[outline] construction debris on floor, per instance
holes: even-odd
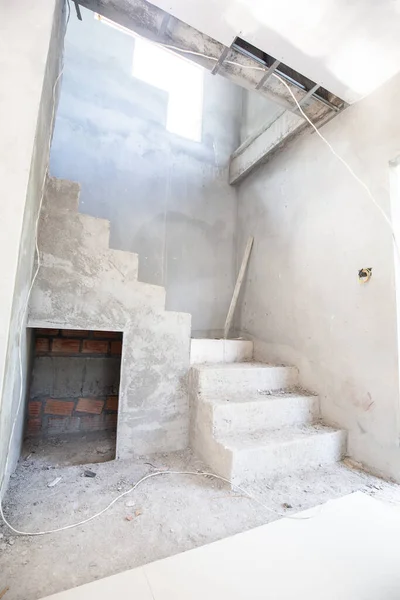
[[[4,525],[0,526],[0,557],[1,567],[0,588],[10,587],[4,600],[34,600],[204,545],[278,519],[277,515],[220,481],[205,477],[186,475],[164,475],[146,481],[133,493],[122,499],[103,515],[84,526],[44,536],[30,537],[12,535]],[[102,509],[119,494],[128,489],[145,474],[160,470],[201,471],[206,467],[189,452],[147,456],[138,460],[116,461],[85,465],[57,466],[44,451],[20,462],[5,499],[5,512],[11,523],[29,532],[64,526],[88,517]],[[392,503],[400,503],[400,487],[351,468],[341,462],[325,467],[252,484],[245,487],[269,508],[280,513],[291,514],[358,490]],[[60,476],[60,483],[49,489],[48,484]],[[96,477],[85,477],[85,470],[95,471]]]

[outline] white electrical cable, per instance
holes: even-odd
[[[41,266],[40,253],[38,243],[38,229],[40,217],[44,196],[44,191],[48,168],[46,168],[45,174],[41,190],[41,197],[38,209],[38,212],[35,224],[35,250],[37,258],[37,266],[28,291],[27,298],[22,314],[22,323],[24,323],[28,307],[30,296]],[[16,417],[13,422],[10,438],[5,467],[5,474],[8,468],[11,444],[13,437],[17,420],[17,416],[21,407],[23,392],[23,387],[22,383],[23,379],[22,362],[22,336],[24,328],[22,327],[20,331],[19,340],[19,363],[20,385],[20,391],[19,400],[16,413]],[[55,90],[59,80],[63,72],[63,68],[57,78],[53,90],[53,113],[54,115]],[[49,150],[50,152],[51,139],[49,145]]]
[[[299,515],[289,515],[282,513],[270,508],[244,489],[233,483],[228,479],[213,473],[193,471],[159,471],[157,472],[148,474],[143,477],[128,490],[120,494],[115,498],[103,509],[97,513],[87,518],[72,524],[49,530],[34,532],[28,532],[19,530],[15,528],[5,519],[1,505],[0,506],[1,516],[8,527],[15,533],[19,535],[30,536],[39,536],[58,532],[74,528],[85,524],[102,515],[114,505],[120,499],[134,491],[140,484],[149,479],[157,476],[166,475],[180,475],[201,476],[218,479],[229,484],[244,494],[250,499],[256,502],[266,510],[275,515],[296,520],[308,520],[320,514],[322,507],[320,506],[317,514]]]
[[[38,232],[40,216],[43,203],[46,181],[48,173],[48,164],[45,171],[41,189],[41,194],[35,226],[35,249],[37,260],[37,264],[28,292],[25,304],[22,313],[22,323],[24,325],[31,293],[41,267],[40,252],[38,244]],[[11,446],[13,439],[16,425],[23,399],[23,384],[22,351],[22,337],[24,329],[22,324],[20,331],[18,355],[19,361],[20,389],[18,404],[12,426],[8,445],[3,479],[0,486],[0,492],[7,472],[9,464]],[[55,97],[57,86],[65,68],[62,67],[54,83],[52,93],[52,111],[50,125],[50,133],[53,129],[55,112]],[[66,21],[65,32],[69,22],[71,11],[69,0],[67,0],[68,12]],[[0,515],[3,519],[5,523],[9,526],[3,514],[2,499],[0,496]],[[51,145],[51,136],[50,134],[48,145],[48,160],[49,160]]]
[[[284,85],[292,97],[302,115],[311,126],[320,138],[327,146],[335,157],[340,161],[352,176],[366,192],[368,196],[380,213],[390,228],[399,259],[400,261],[400,251],[397,242],[395,233],[391,222],[389,218],[377,201],[368,186],[354,171],[350,166],[335,150],[325,137],[321,134],[319,130],[306,114],[287,83],[276,73],[271,74]]]
[[[170,474],[171,475],[197,475],[215,478],[225,482],[237,489],[268,511],[278,516],[299,520],[312,518],[315,515],[307,516],[292,516],[281,513],[265,505],[259,500],[242,488],[233,484],[230,480],[212,473],[200,472],[195,472],[163,471],[149,474],[142,478],[131,488],[118,496],[102,510],[88,518],[76,523],[66,526],[47,531],[33,532],[27,532],[19,530],[11,525],[4,514],[2,503],[2,499],[0,497],[0,516],[8,528],[15,533],[19,535],[32,536],[38,536],[62,531],[80,526],[98,517],[103,514],[116,503],[119,499],[132,492],[143,482],[150,478],[160,475]],[[37,259],[37,265],[28,293],[27,298],[22,315],[22,321],[24,324],[31,293],[41,267],[40,252],[38,241],[38,230],[40,217],[43,201],[48,168],[46,170],[42,185],[38,214],[35,225],[35,247]],[[9,462],[11,446],[19,413],[21,408],[23,397],[22,341],[23,326],[20,331],[19,340],[19,361],[20,383],[20,392],[18,404],[10,435],[6,461],[4,472],[7,473]],[[55,95],[58,83],[63,73],[64,69],[62,68],[54,84],[52,96],[53,106],[51,120],[51,130],[54,124],[55,108]],[[185,53],[218,60],[213,57],[208,57],[203,54],[186,50]],[[66,22],[67,27],[71,12],[69,0],[67,0],[68,6],[68,14]],[[175,47],[163,44],[158,45],[179,51],[180,49]],[[51,142],[49,138],[48,154],[50,154]]]
[[[37,536],[67,530],[87,523],[103,514],[116,503],[119,499],[132,492],[143,482],[150,478],[161,475],[197,475],[215,478],[225,482],[240,491],[268,511],[278,516],[299,520],[310,519],[316,515],[300,516],[283,514],[267,506],[241,487],[234,484],[228,479],[212,473],[183,471],[162,471],[148,474],[141,479],[132,487],[118,496],[102,510],[88,518],[73,524],[47,531],[33,532],[24,532],[13,527],[7,520],[3,512],[2,501],[0,497],[0,515],[6,525],[14,532],[20,535]],[[364,189],[372,202],[379,211],[390,228],[398,255],[400,260],[400,252],[392,225],[389,218],[374,197],[370,189],[364,181],[360,179],[349,165],[334,149],[304,112],[288,84],[277,73],[272,74],[286,87],[302,115],[308,122],[337,159],[341,162],[353,177]],[[42,187],[42,192],[35,229],[35,245],[37,257],[37,267],[29,289],[27,299],[22,316],[22,323],[25,319],[31,292],[41,266],[40,255],[38,244],[38,226],[44,195],[45,184],[47,176],[47,168]],[[11,432],[8,448],[5,469],[5,474],[8,468],[11,445],[19,412],[21,407],[23,394],[23,380],[21,347],[23,328],[21,328],[19,339],[20,395],[18,405]],[[160,46],[184,53],[203,57],[210,60],[219,61],[215,58],[204,54],[149,40],[138,34],[134,35]],[[55,111],[55,93],[58,82],[63,73],[62,67],[53,88],[53,107],[51,121],[51,128],[53,127]],[[243,68],[265,71],[262,67],[242,65],[233,61],[224,61]],[[69,0],[67,0],[69,10],[66,24],[68,25],[71,11]],[[48,150],[50,154],[51,139],[50,138]]]
[[[292,90],[285,80],[273,71],[272,76],[281,82],[289,92],[297,107],[303,117],[312,127],[320,138],[328,147],[334,156],[339,160],[352,176],[365,191],[372,202],[385,220],[390,229],[399,260],[400,262],[400,250],[392,224],[386,213],[377,201],[371,191],[369,187],[354,171],[350,166],[335,150],[332,146],[320,132],[319,130],[306,114],[294,94]],[[179,52],[200,56],[211,60],[218,61],[218,59],[201,53],[187,50],[158,42],[152,42],[154,43]],[[224,60],[224,64],[231,64],[246,69],[261,71],[265,72],[265,68],[251,65],[243,65],[234,61]]]

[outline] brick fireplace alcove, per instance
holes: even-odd
[[[117,424],[122,344],[122,332],[115,332],[56,329],[34,329],[32,372],[27,411],[26,438],[48,438],[54,436],[70,436],[95,432],[110,432],[114,441],[113,456],[115,455],[115,433]]]

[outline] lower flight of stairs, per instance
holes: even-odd
[[[191,444],[197,455],[203,459],[213,471],[237,484],[274,477],[339,461],[344,455],[346,447],[346,432],[323,425],[320,421],[318,397],[298,388],[298,373],[296,368],[252,362],[252,342],[241,340],[193,340],[191,346],[190,394],[191,400]]]

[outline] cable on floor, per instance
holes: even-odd
[[[109,503],[105,508],[91,516],[78,522],[65,526],[53,529],[36,532],[26,532],[13,527],[8,521],[4,515],[2,506],[0,503],[0,513],[3,520],[8,527],[16,534],[24,536],[40,536],[59,532],[74,528],[85,524],[101,516],[107,511],[118,501],[125,496],[131,493],[135,490],[145,481],[156,476],[169,475],[181,475],[200,476],[217,479],[229,484],[236,489],[258,504],[266,510],[274,515],[295,520],[308,520],[315,517],[320,514],[322,507],[318,507],[319,511],[315,514],[305,515],[288,515],[275,510],[266,505],[253,495],[243,488],[235,484],[230,480],[216,474],[207,472],[189,471],[158,471],[158,472],[147,474],[138,481],[128,490],[120,494]]]
[[[270,512],[282,517],[300,520],[311,518],[316,515],[304,516],[286,515],[274,510],[264,504],[241,487],[237,486],[227,479],[212,473],[196,472],[163,471],[146,475],[127,491],[118,496],[100,512],[82,521],[63,527],[47,531],[37,532],[23,532],[13,527],[6,519],[3,510],[2,502],[0,498],[0,516],[6,525],[17,534],[29,536],[43,535],[65,530],[82,525],[96,518],[104,513],[122,497],[132,492],[143,482],[152,477],[168,474],[173,475],[198,475],[212,477],[224,481],[240,491]],[[308,122],[337,159],[341,162],[351,175],[362,187],[371,201],[381,214],[391,231],[399,260],[400,260],[400,252],[395,233],[390,220],[383,209],[376,200],[367,184],[358,176],[350,166],[335,150],[305,113],[297,100],[290,87],[278,74],[272,74],[286,87],[302,115]],[[41,199],[35,226],[35,244],[37,259],[37,267],[30,286],[22,318],[24,324],[31,293],[41,266],[40,253],[38,245],[38,229],[40,214],[43,202],[45,185],[47,174],[47,168],[42,185]],[[20,332],[19,343],[20,396],[10,435],[4,472],[7,473],[11,446],[19,413],[21,407],[23,395],[23,375],[21,351],[23,326]],[[171,45],[155,42],[135,33],[136,36],[155,44],[181,53],[200,56],[218,62],[217,58]],[[51,126],[53,128],[55,112],[55,96],[56,88],[64,70],[62,67],[53,87],[53,107],[51,119]],[[261,67],[240,64],[233,61],[224,61],[247,70],[266,71]],[[67,0],[68,10],[66,25],[68,25],[71,13],[70,2]],[[51,140],[50,138],[48,151],[50,154]]]

